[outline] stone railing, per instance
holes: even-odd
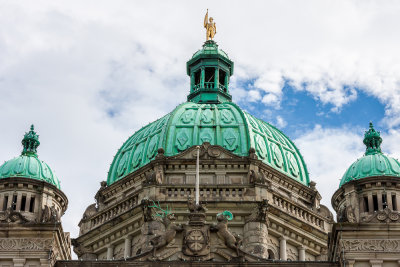
[[[235,186],[225,185],[227,186],[220,185],[216,186],[210,185],[205,186],[201,184],[200,193],[200,197],[208,200],[219,199],[217,200],[226,199],[233,199],[238,200],[242,199],[245,191],[247,187],[241,186]],[[169,185],[160,189],[162,193],[164,193],[167,198],[171,198],[177,200],[187,200],[188,197],[195,198],[195,190],[193,185],[181,185],[177,186]]]
[[[324,220],[316,216],[310,212],[298,206],[293,204],[278,196],[274,195],[273,198],[273,202],[272,204],[277,207],[291,215],[299,219],[315,226],[323,230],[324,230]]]
[[[121,202],[116,204],[109,208],[102,211],[98,214],[91,218],[91,228],[93,228],[100,225],[113,218],[129,210],[138,204],[138,195],[133,195],[135,196],[130,197],[124,201]]]

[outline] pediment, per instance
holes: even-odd
[[[199,147],[200,151],[199,158],[202,159],[243,159],[243,157],[238,156],[218,145],[211,145],[210,143],[206,142],[199,146],[192,146],[179,154],[175,156],[168,157],[168,159],[196,159],[198,151],[198,147]]]

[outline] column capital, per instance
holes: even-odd
[[[279,240],[286,240],[289,238],[287,237],[283,235],[282,234],[279,238]]]

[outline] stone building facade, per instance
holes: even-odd
[[[178,106],[170,113],[134,133],[123,145],[114,157],[106,181],[101,182],[93,203],[87,207],[79,224],[79,236],[70,241],[68,234],[63,232],[60,219],[67,207],[68,200],[61,190],[57,178],[48,166],[37,158],[38,137],[33,129],[23,137],[24,150],[21,156],[0,166],[0,266],[6,266],[271,266],[400,266],[400,182],[400,165],[398,161],[383,154],[380,148],[382,138],[372,125],[365,134],[364,143],[367,147],[365,155],[349,167],[332,199],[332,205],[337,214],[337,223],[328,208],[320,204],[321,197],[314,182],[310,181],[304,160],[294,143],[277,128],[251,115],[232,102],[228,86],[235,65],[213,40],[209,40],[187,63],[187,73],[190,78],[190,91],[186,102]],[[70,242],[79,259],[71,261]]]

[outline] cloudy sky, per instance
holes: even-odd
[[[162,116],[184,101],[189,89],[189,80],[185,71],[185,63],[204,42],[205,34],[202,23],[207,7],[217,23],[218,31],[215,39],[235,63],[235,75],[232,79],[231,90],[234,99],[242,108],[282,129],[297,145],[305,158],[310,174],[322,195],[324,204],[329,205],[330,199],[347,167],[363,153],[362,135],[371,119],[383,135],[383,151],[397,158],[400,153],[400,1],[195,1],[0,1],[0,162],[20,155],[22,136],[33,122],[40,136],[39,156],[53,168],[61,180],[63,190],[69,198],[69,209],[63,218],[64,228],[76,237],[78,233],[77,225],[86,206],[93,202],[101,181],[106,180],[108,169],[115,153],[125,140],[142,126]]]

